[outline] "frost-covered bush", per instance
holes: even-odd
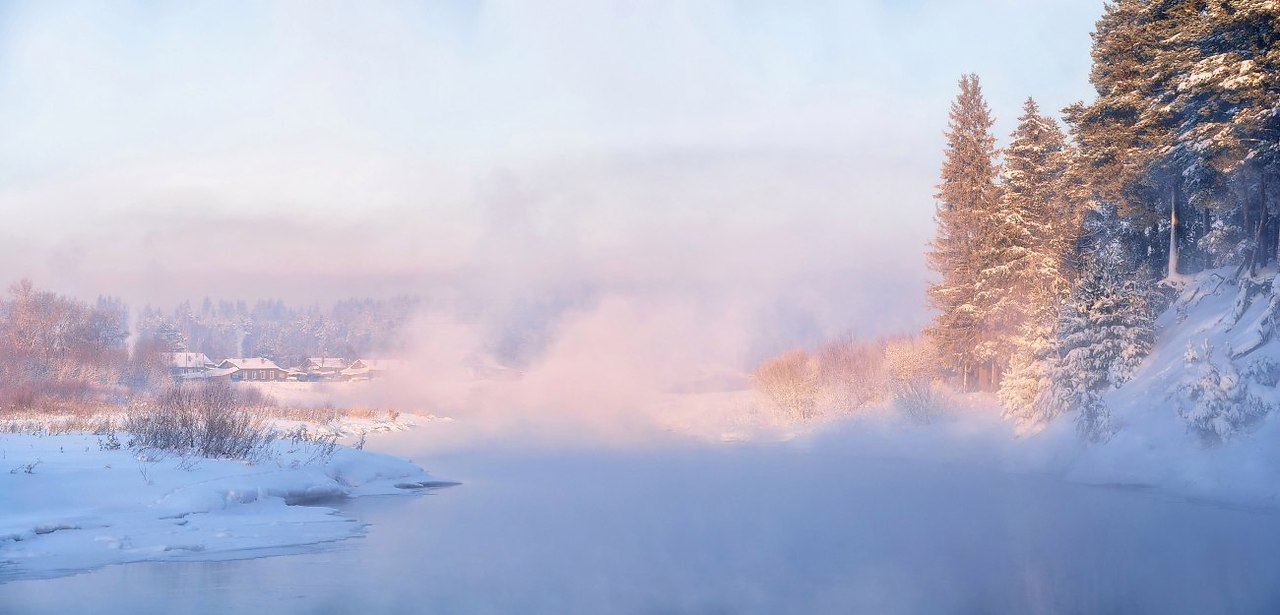
[[[883,400],[886,395],[886,388],[882,341],[861,341],[848,338],[826,344],[815,352],[812,359],[817,371],[818,387],[817,397],[820,407],[844,411],[855,410]]]
[[[887,381],[895,405],[906,414],[927,423],[936,409],[937,401],[935,383],[939,376],[939,363],[935,349],[929,342],[921,338],[906,338],[887,342],[884,352]]]
[[[1209,445],[1225,442],[1238,433],[1252,426],[1270,410],[1269,405],[1256,396],[1250,394],[1248,384],[1228,358],[1215,359],[1212,347],[1206,341],[1199,348],[1189,347],[1184,356],[1187,366],[1187,374],[1177,387],[1175,393],[1178,413],[1188,424],[1188,428]]]
[[[818,377],[808,353],[802,350],[791,350],[763,362],[752,372],[752,380],[756,389],[772,402],[774,406],[788,418],[804,420],[817,416],[816,395],[818,391]]]
[[[1054,410],[1039,401],[1050,386],[1054,368],[1058,360],[1057,341],[1051,326],[1033,324],[1024,328],[1021,342],[1012,356],[1008,367],[1001,381],[998,393],[1006,419],[1011,419],[1024,426],[1044,424],[1056,416]]]
[[[222,380],[198,384],[179,384],[161,391],[151,403],[133,408],[122,428],[131,435],[129,448],[148,448],[196,454],[205,457],[247,459],[257,459],[275,435],[245,401],[243,393]]]

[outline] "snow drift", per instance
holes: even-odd
[[[59,576],[125,562],[236,559],[294,553],[362,534],[362,523],[339,514],[331,505],[348,497],[413,493],[450,484],[433,477],[409,461],[376,452],[339,447],[323,457],[312,447],[280,439],[267,459],[253,464],[237,460],[188,457],[105,446],[102,437],[89,434],[0,434],[0,474],[0,581]]]

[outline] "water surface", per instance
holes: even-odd
[[[437,475],[463,480],[464,485],[417,498],[370,498],[350,501],[343,511],[369,523],[368,536],[300,555],[225,562],[135,564],[111,567],[71,577],[0,584],[0,612],[199,613],[212,612],[671,613],[1280,612],[1280,516],[1275,511],[1241,509],[1179,500],[1150,491],[1065,484],[1050,477],[1010,474],[979,464],[951,464],[862,457],[855,451],[791,444],[669,444],[619,450],[585,447],[562,449],[499,447],[438,452],[414,432],[370,443],[411,456]]]

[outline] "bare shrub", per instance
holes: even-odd
[[[251,385],[249,386],[239,386],[234,389],[238,401],[243,407],[264,408],[273,407],[278,405],[276,399],[259,388]]]
[[[889,387],[895,403],[905,414],[924,422],[929,422],[937,404],[935,383],[939,375],[938,362],[932,345],[922,338],[910,337],[891,340],[886,345],[884,351],[884,363]]]
[[[817,416],[816,397],[818,390],[818,380],[813,363],[805,351],[796,349],[786,352],[778,356],[765,360],[752,372],[752,380],[757,390],[766,396],[779,410],[790,418],[805,420]]]
[[[823,406],[846,411],[864,407],[885,399],[885,375],[883,367],[883,341],[860,342],[849,337],[825,345],[815,353],[820,401]]]
[[[133,408],[122,426],[131,436],[129,448],[153,448],[216,458],[253,459],[260,457],[263,450],[275,436],[274,432],[265,426],[261,417],[245,401],[245,394],[222,380],[197,384],[179,384],[162,390],[151,403]]]
[[[328,461],[336,451],[338,434],[334,432],[314,431],[308,429],[306,425],[301,425],[281,437],[290,443],[289,453],[308,452],[309,456],[303,461],[295,460],[295,466]]]

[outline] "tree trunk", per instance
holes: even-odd
[[[1260,191],[1259,210],[1258,215],[1264,219],[1268,217],[1267,212],[1268,200],[1267,195],[1268,177],[1265,166],[1260,173]],[[1278,219],[1276,224],[1277,230],[1275,250],[1276,248],[1276,263],[1280,267],[1280,219]]]
[[[1243,219],[1241,228],[1246,229],[1250,228],[1249,205],[1247,198],[1246,198],[1243,205],[1242,210]]]
[[[1255,244],[1249,260],[1249,271],[1250,277],[1254,277],[1260,261],[1265,260],[1265,257],[1260,257],[1263,253],[1262,243],[1264,239],[1263,233],[1265,217],[1258,217],[1256,230],[1254,240]]]
[[[1170,233],[1169,238],[1168,261],[1167,265],[1168,271],[1167,277],[1171,279],[1176,278],[1177,274],[1179,256],[1178,251],[1177,231],[1178,227],[1177,206],[1177,193],[1178,189],[1176,180],[1171,187],[1170,196]]]

